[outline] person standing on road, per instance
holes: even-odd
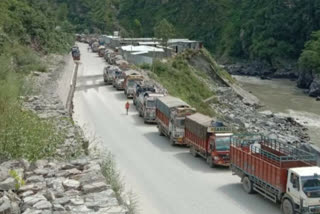
[[[128,115],[128,111],[130,106],[129,102],[127,101],[125,105],[127,115]]]

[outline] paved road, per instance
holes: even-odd
[[[75,97],[75,120],[87,130],[88,135],[102,140],[102,150],[110,150],[115,156],[117,163],[128,189],[132,189],[138,198],[140,206],[140,213],[145,214],[207,214],[211,213],[228,214],[280,214],[279,207],[258,195],[247,195],[242,189],[239,178],[226,169],[210,169],[202,159],[192,157],[186,148],[172,147],[167,139],[158,135],[156,127],[152,125],[145,125],[134,109],[130,109],[129,116],[125,115],[124,107],[126,100],[122,92],[117,91],[111,86],[103,85],[101,72],[106,63],[95,54],[87,52],[86,45],[79,44],[82,54],[82,64],[79,69],[78,82]]]

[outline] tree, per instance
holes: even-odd
[[[136,37],[140,37],[142,34],[142,27],[141,22],[137,19],[136,18],[133,22],[134,34]]]
[[[176,33],[175,34],[175,30],[174,26],[165,19],[163,19],[155,26],[154,31],[155,38],[156,37],[162,39],[162,44],[167,48],[169,39],[174,37]]]
[[[299,64],[300,68],[304,71],[314,71],[320,73],[320,29],[319,31],[313,32],[311,38],[307,43],[306,41],[305,47],[299,59]]]

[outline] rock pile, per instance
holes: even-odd
[[[37,114],[39,118],[46,119],[51,119],[59,131],[67,136],[63,144],[59,145],[56,152],[57,156],[62,158],[69,157],[69,158],[74,157],[85,152],[83,148],[86,143],[85,137],[83,135],[81,128],[73,124],[72,120],[69,116],[67,111],[61,102],[58,96],[53,96],[49,98],[42,95],[37,96],[21,97],[23,101],[24,108],[33,112]]]
[[[127,213],[127,209],[119,204],[114,192],[111,188],[111,186],[106,184],[106,180],[101,171],[101,164],[98,159],[91,159],[87,157],[84,157],[67,162],[62,162],[41,160],[31,164],[26,161],[11,161],[5,162],[0,165],[0,214],[20,214],[62,214],[66,213],[107,214],[123,214]],[[14,170],[25,180],[25,185],[16,190],[17,180],[12,177],[8,174],[9,170]]]
[[[223,119],[231,124],[238,129],[245,129],[250,132],[263,134],[267,136],[271,136],[275,137],[282,142],[289,143],[294,143],[309,142],[310,139],[307,133],[306,134],[307,129],[292,118],[285,117],[281,117],[270,112],[261,113],[257,111],[255,107],[246,105],[231,89],[227,88],[221,88],[216,91],[218,98],[218,102],[211,105],[220,115],[224,115]]]

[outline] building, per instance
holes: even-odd
[[[169,39],[168,42],[168,47],[172,48],[172,49],[174,53],[180,53],[186,50],[186,49],[197,50],[201,49],[203,45],[202,46],[202,42],[193,40],[185,39]]]
[[[119,49],[120,54],[124,57],[124,59],[131,63],[139,65],[144,64],[152,64],[154,59],[160,59],[166,57],[166,54],[163,48],[160,48],[152,46],[143,45],[135,46],[131,45],[127,45],[125,46],[121,46]]]

